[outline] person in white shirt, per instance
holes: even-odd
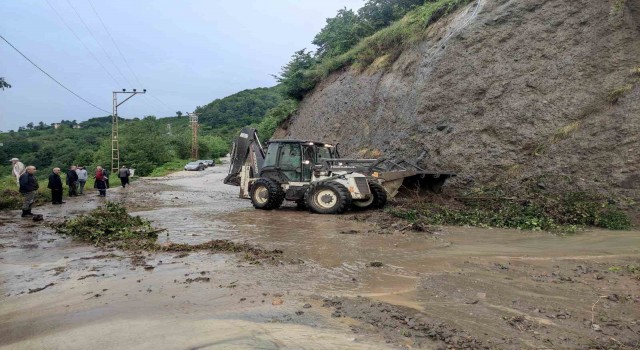
[[[13,158],[9,161],[11,161],[13,166],[12,172],[12,176],[16,177],[16,182],[19,188],[19,185],[20,187],[19,180],[21,175],[25,173],[25,168],[24,163],[20,162],[18,158]]]

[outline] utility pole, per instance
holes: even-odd
[[[147,92],[144,88],[142,92],[138,92],[135,88],[134,90],[129,92],[124,89],[121,91],[113,91],[113,102],[112,125],[112,136],[111,169],[111,174],[115,173],[119,170],[120,166],[120,159],[118,127],[118,119],[117,108],[125,102],[137,94],[143,94]],[[117,98],[117,94],[128,94],[131,95],[122,101],[123,102],[118,103]]]
[[[194,161],[198,159],[198,131],[199,127],[198,118],[198,114],[196,113],[186,113],[189,117],[190,121],[190,126],[192,129],[192,148],[191,157]]]

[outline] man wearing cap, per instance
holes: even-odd
[[[20,193],[22,193],[24,198],[23,202],[22,211],[22,217],[33,216],[31,212],[31,207],[35,201],[36,197],[37,191],[39,187],[37,180],[35,176],[36,168],[35,166],[27,166],[25,172],[21,175],[19,179]]]
[[[11,160],[13,167],[12,172],[12,176],[16,177],[16,182],[19,188],[20,185],[20,181],[19,180],[21,175],[25,172],[25,168],[24,163],[20,162],[18,158],[12,158]]]

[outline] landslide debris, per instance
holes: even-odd
[[[188,252],[197,251],[244,253],[244,259],[257,264],[262,260],[269,259],[273,261],[283,253],[279,250],[267,250],[245,243],[239,243],[226,240],[213,240],[195,245],[169,242],[161,244],[157,243],[158,233],[166,230],[153,227],[149,221],[137,216],[129,215],[125,207],[118,203],[108,201],[104,206],[96,208],[87,214],[61,222],[49,224],[59,234],[72,237],[79,240],[92,243],[97,246],[109,249],[120,249],[134,252],[133,265],[145,266],[145,258],[137,253],[141,251],[164,252],[172,252],[179,253],[184,257]]]
[[[156,229],[152,227],[150,222],[138,216],[132,216],[128,214],[126,208],[119,204],[114,202],[107,202],[104,206],[96,208],[87,214],[58,223],[54,223],[50,225],[57,233],[84,241],[93,243],[96,246],[107,247],[126,248],[129,243],[134,243],[137,245],[141,243],[154,243],[159,233],[165,229]]]

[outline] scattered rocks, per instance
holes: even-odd
[[[372,261],[374,262],[369,262],[367,266],[372,267],[382,267],[384,264],[382,262],[376,261]]]
[[[207,283],[210,282],[210,277],[198,277],[194,278],[187,278],[185,281],[185,283],[190,283],[188,284],[195,282]]]

